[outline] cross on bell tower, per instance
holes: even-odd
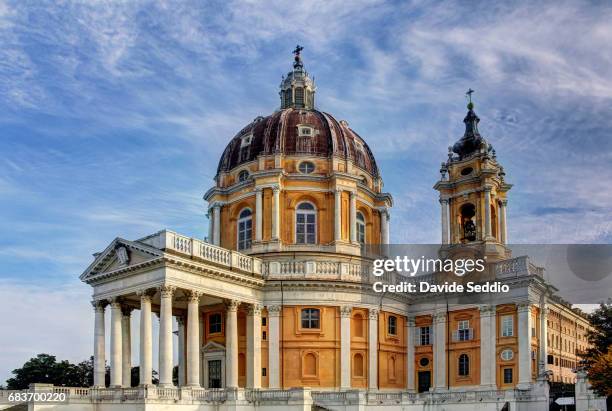
[[[479,256],[486,256],[491,260],[501,259],[509,256],[509,251],[506,247],[507,239],[506,210],[507,202],[507,193],[512,186],[505,182],[505,174],[503,168],[498,162],[492,145],[479,133],[478,126],[480,120],[474,111],[474,104],[472,98],[474,91],[470,88],[466,93],[468,111],[464,119],[465,133],[453,146],[449,147],[447,161],[441,164],[441,177],[434,187],[440,194],[443,248],[452,254],[470,249]],[[466,246],[457,248],[457,244]]]

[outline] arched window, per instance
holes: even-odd
[[[316,376],[317,374],[317,361],[316,357],[314,353],[308,353],[304,356],[303,361],[303,375],[306,376]]]
[[[357,241],[362,244],[365,244],[366,236],[366,226],[365,219],[364,215],[360,212],[357,212],[356,219],[357,229],[356,234],[357,232]]]
[[[477,236],[476,231],[476,227],[473,219],[476,214],[476,209],[473,204],[467,203],[460,207],[462,230],[463,228],[463,240],[470,241],[476,241]]]
[[[459,373],[460,376],[468,376],[469,374],[469,358],[467,354],[461,354],[459,357],[458,363]]]
[[[239,182],[242,182],[247,180],[249,176],[249,172],[247,170],[243,170],[239,172],[238,177]]]
[[[316,244],[316,208],[312,203],[306,202],[301,202],[296,209],[296,244]]]
[[[353,316],[352,322],[352,326],[353,332],[355,337],[364,337],[364,329],[363,322],[364,324],[363,318],[361,314],[358,313]]]
[[[252,232],[252,214],[251,210],[247,208],[241,211],[239,215],[238,224],[238,236],[237,240],[238,250],[243,250],[251,248]]]

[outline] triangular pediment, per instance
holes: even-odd
[[[160,257],[164,255],[163,251],[149,245],[136,241],[131,241],[120,238],[115,238],[102,252],[95,255],[95,259],[79,278],[87,283],[87,280],[100,274],[109,273],[135,266]]]
[[[216,352],[221,351],[225,352],[225,346],[219,343],[212,341],[210,341],[202,347],[201,351],[204,353],[209,352]]]

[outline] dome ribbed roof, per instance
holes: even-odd
[[[371,151],[363,139],[351,129],[345,121],[337,121],[331,114],[311,109],[285,108],[265,117],[259,117],[240,131],[230,142],[224,151],[219,163],[217,172],[227,172],[247,162],[253,161],[260,155],[272,155],[277,154],[328,157],[335,156],[353,161],[356,165],[375,177],[379,177],[379,171]],[[310,127],[314,133],[310,136],[300,136],[298,126]],[[251,136],[249,144],[244,144],[245,137]]]

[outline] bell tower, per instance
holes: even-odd
[[[495,150],[479,132],[478,127],[480,120],[474,111],[472,97],[473,89],[466,92],[469,99],[467,116],[464,118],[465,132],[462,138],[449,148],[447,161],[441,164],[441,177],[434,187],[439,193],[441,208],[442,236],[442,250],[450,256],[467,254],[482,257],[486,256],[489,262],[509,257],[509,249],[505,246],[507,242],[506,208],[507,204],[507,193],[513,185],[505,183],[505,175],[503,167],[497,161]]]

